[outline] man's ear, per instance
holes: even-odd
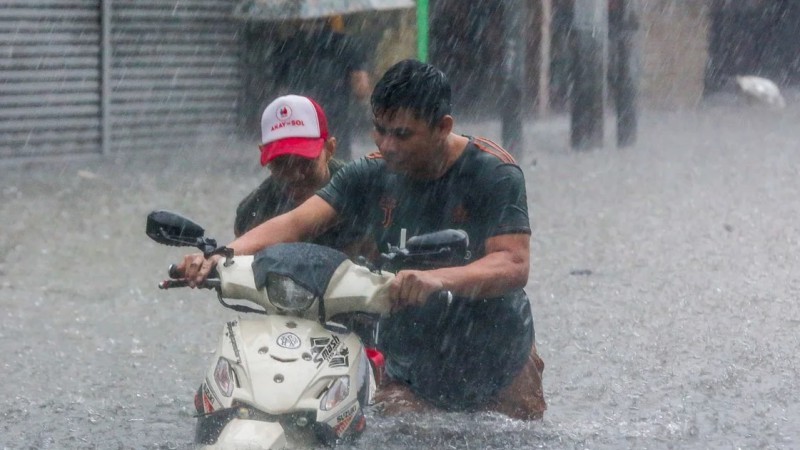
[[[450,115],[444,115],[440,120],[436,127],[439,131],[445,135],[449,135],[452,131],[454,126],[454,118]]]
[[[335,154],[337,142],[335,137],[330,137],[325,141],[324,148],[326,155],[326,161],[331,159]]]

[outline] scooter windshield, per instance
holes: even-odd
[[[258,289],[266,288],[269,273],[276,274],[288,277],[315,295],[321,297],[326,291],[330,280],[334,272],[347,257],[344,253],[331,248],[310,243],[288,243],[275,245],[263,250],[255,255],[252,265],[256,285]]]

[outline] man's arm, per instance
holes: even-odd
[[[369,77],[367,70],[355,70],[350,72],[350,80],[351,90],[356,99],[363,102],[368,98],[371,92]]]
[[[315,195],[296,208],[284,214],[269,220],[254,228],[227,245],[234,250],[234,254],[239,255],[253,254],[269,246],[285,242],[296,242],[313,238],[325,231],[334,223],[337,216],[336,210],[319,196]],[[205,259],[202,253],[194,253],[184,257],[183,261],[178,265],[178,269],[190,283],[193,287],[204,281],[221,256],[216,256]]]
[[[391,297],[398,309],[406,306],[425,303],[431,294],[443,290],[449,290],[455,295],[473,298],[489,298],[502,296],[513,290],[523,288],[527,283],[529,272],[530,248],[530,236],[526,234],[507,234],[489,238],[486,242],[486,255],[479,259],[465,266],[421,271],[400,271],[391,286]]]
[[[335,221],[337,214],[336,210],[319,196],[314,195],[296,208],[284,214],[267,221],[249,231],[229,244],[228,247],[234,249],[234,253],[238,255],[246,255],[253,254],[267,247],[278,243],[303,241],[312,239],[327,230]]]

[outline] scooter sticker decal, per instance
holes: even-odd
[[[298,349],[301,345],[301,341],[299,337],[293,333],[287,332],[278,336],[276,340],[277,345],[284,348],[289,349]]]
[[[338,367],[349,367],[349,350],[345,347],[340,350],[335,354],[331,356],[330,360],[329,367],[333,368]]]
[[[337,436],[342,436],[347,429],[351,423],[353,419],[358,408],[358,404],[354,404],[336,417],[337,424],[334,428],[334,431]]]
[[[334,335],[330,338],[311,338],[311,351],[314,356],[313,360],[317,365],[318,369],[324,361],[329,361],[329,367],[349,367],[349,351],[347,347],[339,348],[341,341],[338,336]]]
[[[204,408],[206,413],[210,413],[214,411],[216,406],[220,406],[220,401],[219,403],[211,390],[208,386],[208,382],[207,381],[202,384],[202,392]]]

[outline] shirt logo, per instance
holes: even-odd
[[[382,210],[384,214],[382,225],[384,229],[389,228],[393,222],[393,212],[397,205],[397,201],[393,198],[389,197],[384,197],[379,200],[379,205]]]
[[[451,213],[451,219],[453,223],[465,223],[468,221],[469,217],[468,211],[466,209],[463,205],[464,204],[460,204],[454,208]]]

